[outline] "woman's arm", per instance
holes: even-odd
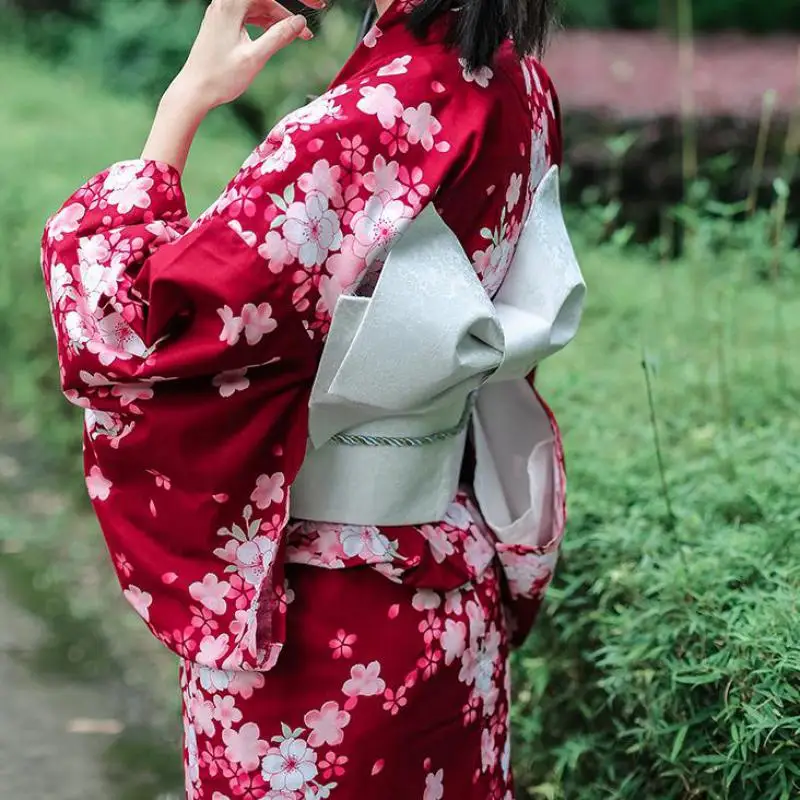
[[[299,37],[305,39],[313,37],[301,15],[293,15],[273,0],[214,0],[208,9],[187,63],[162,97],[142,158],[172,165],[179,173],[183,172],[191,145],[199,127],[208,112],[217,106],[233,101],[247,89],[272,55]],[[247,24],[263,27],[265,32],[254,41],[245,29]],[[321,0],[305,0],[307,5],[320,8],[326,5]]]

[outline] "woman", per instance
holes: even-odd
[[[188,219],[180,178],[193,137],[207,111],[240,95],[277,49],[311,35],[303,21],[270,0],[213,0],[187,64],[163,97],[141,159],[114,165],[78,189],[46,226],[42,260],[57,337],[63,390],[86,414],[84,447],[88,488],[126,597],[159,639],[180,657],[185,714],[186,793],[189,798],[510,799],[508,641],[524,639],[550,579],[563,528],[563,465],[557,427],[522,376],[573,336],[583,288],[561,223],[554,168],[562,158],[557,101],[549,78],[533,56],[546,37],[550,0],[381,0],[379,20],[323,97],[283,119],[249,158],[216,203],[195,222]],[[469,456],[460,470],[469,421],[473,422]],[[251,41],[245,23],[264,27],[262,37]]]

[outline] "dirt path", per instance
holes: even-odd
[[[108,800],[115,795],[104,779],[101,758],[110,738],[108,733],[80,733],[81,729],[99,727],[97,720],[114,720],[113,704],[105,694],[89,685],[75,683],[37,674],[30,664],[46,635],[39,621],[13,603],[0,576],[0,715],[0,797],[36,800]]]
[[[0,407],[0,800],[177,800],[182,782],[177,732],[165,726],[176,714],[164,706],[161,693],[144,691],[153,685],[173,689],[175,667],[171,658],[157,648],[121,601],[94,521],[85,517],[59,492],[56,473],[20,426],[11,422]]]

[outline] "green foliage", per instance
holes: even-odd
[[[77,65],[90,72],[100,69],[104,81],[112,88],[128,92],[142,92],[156,96],[164,91],[183,64],[194,40],[202,18],[203,10],[201,4],[196,2],[170,3],[163,0],[105,0],[97,7],[95,20],[92,24],[74,28],[71,39],[71,57]]]
[[[700,254],[697,244],[691,262],[660,266],[606,248],[583,259],[591,293],[584,329],[573,347],[543,372],[544,392],[555,407],[565,431],[571,488],[571,517],[562,565],[534,639],[517,659],[522,678],[516,711],[520,779],[534,797],[577,798],[757,800],[800,797],[800,616],[800,526],[796,488],[800,474],[800,382],[790,344],[800,333],[800,300],[794,283],[755,283],[751,271],[730,269],[729,253]],[[669,517],[658,470],[641,361],[654,365],[655,407],[675,521]],[[776,326],[776,309],[787,322],[783,332]]]

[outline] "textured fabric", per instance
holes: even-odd
[[[488,391],[498,410],[485,428],[507,443],[505,447],[479,448],[476,453],[476,474],[496,473],[498,480],[483,480],[484,492],[476,498],[483,514],[485,505],[506,504],[507,480],[499,480],[499,472],[520,472],[517,460],[528,461],[546,440],[553,441],[550,426],[530,440],[523,435],[537,416],[546,418],[525,385],[521,391],[531,403],[518,415],[505,413],[518,393],[512,384],[523,382],[540,361],[566,346],[577,333],[586,288],[563,220],[558,191],[558,168],[553,166],[539,185],[515,253],[494,304],[487,295],[461,245],[431,205],[420,214],[389,253],[372,297],[341,297],[337,304],[310,400],[310,448],[292,491],[294,515],[307,519],[378,525],[418,524],[441,519],[456,492],[464,454],[470,410]],[[521,523],[529,511],[539,512],[539,494],[523,491],[513,496],[514,544],[545,544],[555,533]],[[537,472],[552,473],[552,458],[536,458]],[[490,518],[489,524],[503,542],[502,532]],[[521,439],[528,443],[528,453],[518,451]],[[402,330],[402,348],[397,348],[397,331]]]
[[[493,568],[475,585],[444,594],[395,585],[370,569],[326,571],[291,564],[286,573],[296,595],[289,608],[287,641],[281,658],[272,672],[223,672],[185,662],[182,670],[185,716],[186,797],[214,800],[324,798],[355,800],[439,800],[450,797],[465,800],[513,800],[508,725],[509,698],[508,649],[500,600],[500,582]]]
[[[468,255],[489,296],[500,288],[539,182],[561,153],[554,92],[544,71],[534,60],[519,61],[507,44],[493,68],[469,74],[437,26],[425,44],[414,39],[404,27],[408,1],[397,0],[321,98],[284,118],[251,155],[216,203],[194,222],[188,218],[179,176],[169,165],[145,161],[117,163],[82,185],[46,225],[41,260],[56,333],[63,390],[86,414],[84,443],[87,486],[125,596],[158,639],[182,658],[194,674],[230,673],[236,682],[264,682],[264,693],[241,713],[267,737],[287,735],[274,723],[309,727],[304,716],[343,692],[339,674],[306,698],[315,665],[299,661],[303,652],[319,652],[321,629],[305,622],[333,604],[354,624],[369,602],[348,573],[371,573],[377,615],[390,597],[408,623],[416,591],[478,593],[487,620],[501,619],[498,591],[483,592],[500,560],[465,487],[441,521],[419,527],[378,528],[290,521],[290,489],[307,451],[309,397],[337,298],[342,294],[369,294],[392,244],[432,200]],[[476,688],[448,671],[435,695],[420,692],[406,715],[386,716],[380,728],[387,741],[430,743],[431,788],[411,774],[403,796],[440,800],[441,739],[434,730],[444,718],[461,719],[463,693],[484,714]],[[518,580],[503,582],[506,617],[522,639],[552,575],[539,549],[517,548]],[[387,689],[399,690],[398,674],[417,669],[421,644],[406,631],[394,646],[390,626],[375,626],[366,637],[362,664],[385,663]],[[298,789],[210,789],[211,769],[192,791],[202,798],[248,797],[294,800],[328,796],[315,782]],[[492,787],[496,768],[482,762],[475,797],[504,797]],[[348,785],[368,787],[363,765],[347,743],[338,755],[354,759]],[[337,800],[388,796],[354,788],[330,793]],[[475,737],[466,737],[460,763],[476,764]],[[564,471],[557,428],[552,419],[555,470]],[[498,678],[505,668],[500,643],[492,673]],[[297,624],[287,629],[288,610],[298,603]],[[270,771],[265,753],[252,775]],[[279,705],[280,715],[268,711],[270,699]],[[288,658],[279,658],[289,635]],[[461,787],[465,773],[450,779]]]

